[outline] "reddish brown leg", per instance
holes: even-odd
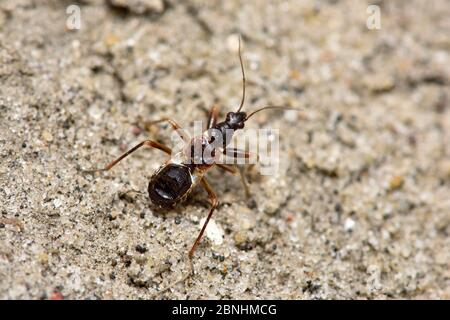
[[[168,122],[172,127],[180,136],[183,140],[184,141],[189,141],[189,136],[183,129],[175,120],[168,118],[163,118],[161,119],[152,121],[148,121],[144,123],[147,125],[151,125],[163,122]]]
[[[245,193],[247,200],[251,198],[252,196],[250,190],[249,185],[244,172],[245,168],[236,167],[239,173],[243,187],[244,187]]]
[[[99,169],[88,170],[84,170],[84,172],[91,173],[104,171],[108,171],[109,170],[113,167],[119,162],[132,153],[143,146],[147,146],[159,149],[170,155],[171,153],[171,149],[165,145],[151,140],[145,140],[129,150],[123,154],[118,158],[108,164],[105,168]]]
[[[239,172],[238,171],[236,167],[231,165],[223,164],[216,163],[216,164],[219,168],[232,174],[235,175]]]
[[[217,122],[217,120],[219,112],[219,107],[217,106],[213,106],[210,110],[208,116],[207,125],[207,129],[209,129],[214,126]]]
[[[200,242],[208,223],[214,211],[217,207],[219,203],[218,199],[214,191],[205,178],[202,178],[201,182],[206,191],[207,191],[209,199],[211,203],[211,207],[209,213],[203,226],[198,236],[188,254],[190,260],[191,259],[192,260],[193,255],[196,249]]]
[[[202,178],[201,182],[203,186],[207,192],[211,203],[211,208],[208,215],[206,220],[196,240],[193,245],[188,254],[190,266],[190,272],[178,280],[166,287],[161,290],[158,294],[160,294],[180,283],[185,281],[193,275],[194,275],[194,269],[193,262],[192,258],[195,251],[200,242],[207,225],[215,209],[218,205],[218,200],[216,195],[212,188],[206,180],[205,178]]]
[[[247,199],[251,198],[251,194],[250,191],[249,186],[242,168],[239,167],[234,165],[218,164],[216,164],[218,167],[222,169],[235,175],[238,173],[239,173],[243,187],[244,187],[245,193]]]

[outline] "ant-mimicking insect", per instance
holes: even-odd
[[[217,122],[219,113],[218,106],[213,106],[208,114],[207,128],[200,137],[189,139],[177,122],[169,118],[164,118],[150,123],[168,122],[171,126],[187,144],[186,148],[172,155],[172,149],[161,143],[151,140],[145,140],[135,146],[110,163],[105,168],[83,171],[90,173],[110,170],[123,159],[143,146],[152,147],[161,150],[171,156],[150,178],[148,189],[149,198],[153,203],[162,208],[172,208],[184,201],[194,188],[199,184],[207,191],[211,206],[206,219],[196,239],[188,253],[192,274],[193,270],[192,258],[196,249],[199,244],[214,210],[218,207],[219,202],[216,194],[204,176],[207,171],[215,165],[232,174],[240,173],[241,178],[247,197],[249,196],[248,185],[242,172],[234,165],[221,164],[214,161],[218,149],[226,156],[231,156],[235,159],[250,159],[251,153],[235,148],[227,148],[235,131],[244,128],[246,121],[256,113],[268,109],[296,109],[282,106],[269,106],[258,109],[248,114],[242,110],[245,99],[246,78],[241,55],[241,41],[239,36],[239,45],[238,50],[243,83],[241,103],[237,111],[227,113],[225,121]],[[221,148],[210,148],[217,137],[221,138]],[[200,158],[192,152],[200,143],[202,152]],[[203,152],[209,148],[213,160],[204,158]],[[183,281],[186,277],[176,282]]]

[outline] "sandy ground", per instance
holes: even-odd
[[[366,27],[368,2],[358,1],[238,1],[86,0],[78,3],[81,9],[81,30],[69,30],[66,25],[70,1],[50,0],[0,1],[0,298],[67,299],[229,298],[338,299],[397,298],[450,298],[450,54],[450,7],[447,1],[376,1],[381,10],[381,30],[371,30]],[[189,281],[159,295],[161,289],[188,272],[187,253],[209,208],[205,191],[200,190],[178,209],[159,214],[149,206],[146,191],[149,176],[168,158],[157,150],[142,150],[109,172],[93,176],[81,174],[78,169],[103,165],[139,141],[149,138],[170,143],[170,129],[163,126],[143,126],[144,121],[169,116],[187,128],[196,120],[203,120],[209,107],[215,103],[222,107],[222,116],[240,103],[241,78],[236,48],[237,33],[242,33],[244,61],[248,78],[246,111],[270,104],[287,105],[304,109],[297,118],[280,113],[260,113],[247,125],[251,128],[279,128],[280,134],[281,165],[277,175],[261,176],[256,167],[246,172],[256,206],[247,204],[238,178],[213,169],[208,176],[221,201],[209,230],[220,234],[207,236],[195,254],[196,275]],[[119,194],[133,188],[144,193],[120,198]]]

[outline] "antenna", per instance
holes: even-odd
[[[268,106],[261,108],[254,111],[247,116],[245,120],[246,121],[252,116],[258,112],[263,111],[261,110],[272,109],[276,109],[293,110],[298,110],[297,108],[285,106]]]
[[[242,89],[242,98],[239,109],[238,108],[237,112],[240,112],[243,106],[245,99],[246,85],[246,81],[244,68],[241,53],[241,35],[239,35],[239,45],[238,47],[240,64],[242,73],[243,88]]]

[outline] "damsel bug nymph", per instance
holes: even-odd
[[[170,208],[185,200],[191,191],[201,180],[206,171],[215,164],[214,159],[218,148],[217,141],[221,147],[226,148],[230,141],[235,130],[243,128],[247,115],[244,111],[235,113],[229,112],[225,121],[218,123],[212,122],[210,127],[201,137],[192,139],[184,149],[177,154],[173,155],[171,159],[154,173],[150,180],[148,187],[148,192],[151,202],[163,208]],[[210,157],[205,157],[208,147],[210,150]],[[198,145],[200,148],[200,153],[195,150]]]
[[[217,157],[222,154],[237,159],[250,159],[250,153],[244,150],[228,147],[236,130],[243,129],[246,121],[256,113],[266,109],[287,109],[284,107],[270,106],[258,109],[250,114],[241,111],[245,100],[245,74],[241,54],[239,40],[239,57],[243,82],[241,103],[237,111],[227,113],[225,120],[221,122],[217,122],[219,110],[215,105],[209,112],[206,129],[200,136],[190,138],[174,120],[166,118],[150,122],[153,123],[168,122],[171,126],[183,140],[184,146],[178,151],[174,151],[168,146],[152,140],[145,140],[129,150],[102,169],[91,170],[87,172],[108,171],[123,159],[141,147],[146,146],[158,149],[170,155],[170,159],[165,163],[151,176],[148,186],[148,194],[152,203],[163,208],[171,208],[184,201],[196,185],[201,185],[207,192],[211,207],[202,228],[188,253],[191,260],[213,213],[219,203],[216,195],[205,176],[206,172],[214,166],[233,174],[239,173],[247,196],[249,192],[245,177],[235,164],[223,164],[217,162]]]

